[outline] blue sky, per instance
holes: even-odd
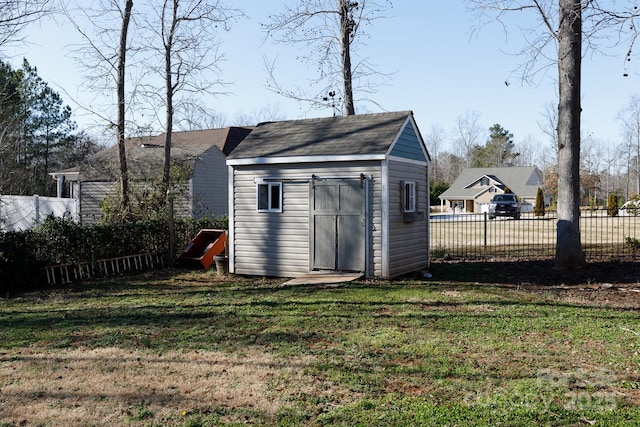
[[[478,33],[474,18],[466,9],[465,0],[421,1],[396,0],[384,18],[367,30],[370,38],[358,52],[385,73],[394,73],[388,84],[369,96],[381,106],[359,104],[356,93],[356,111],[363,112],[413,110],[419,127],[424,135],[435,124],[450,132],[457,118],[467,111],[479,112],[482,125],[487,129],[496,122],[513,133],[516,143],[527,138],[536,140],[543,145],[550,143],[538,127],[546,103],[555,101],[555,66],[550,69],[546,77],[532,85],[524,84],[514,72],[525,59],[508,53],[517,51],[523,46],[516,25],[530,21],[530,17],[515,15],[507,20],[511,31],[508,38],[498,25],[483,26]],[[260,22],[265,22],[268,12],[282,11],[284,0],[246,0],[236,2],[250,17],[233,25],[230,32],[222,34],[221,50],[227,59],[222,65],[223,79],[234,83],[227,88],[228,95],[204,98],[211,108],[230,117],[240,113],[250,113],[269,106],[290,119],[331,115],[333,110],[309,110],[306,106],[286,99],[268,90],[263,57],[277,58],[276,72],[279,79],[298,86],[305,86],[314,74],[294,60],[301,48],[263,43],[264,34],[260,29]],[[620,139],[617,114],[637,91],[639,74],[631,68],[628,77],[623,77],[625,48],[610,49],[611,57],[586,55],[583,65],[583,132],[606,143],[617,144]],[[28,35],[29,45],[4,52],[16,68],[24,55],[37,68],[40,76],[62,95],[66,102],[74,108],[74,99],[89,103],[89,96],[79,87],[84,75],[69,54],[69,45],[79,40],[72,27],[60,20],[45,23]],[[93,124],[93,118],[79,114],[74,117],[83,128]]]

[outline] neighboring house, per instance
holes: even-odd
[[[177,132],[173,132],[171,154],[173,171],[181,175],[184,183],[176,198],[175,205],[176,215],[197,218],[208,215],[220,215],[228,213],[228,195],[226,158],[251,131],[250,127],[229,127],[217,129]],[[119,170],[118,149],[117,145],[95,154],[75,168],[55,172],[50,174],[58,183],[58,197],[70,197],[79,199],[80,221],[84,224],[96,223],[102,215],[101,204],[105,198],[116,196],[119,180]],[[130,184],[131,188],[140,189],[147,182],[159,182],[162,177],[164,161],[164,147],[165,133],[155,136],[129,138],[125,143]]]
[[[523,211],[533,210],[535,203],[538,188],[542,188],[543,184],[542,172],[535,166],[527,167],[477,168],[465,168],[460,175],[449,188],[439,196],[443,212],[485,212],[493,195],[503,193],[508,188],[520,198]],[[549,196],[545,194],[545,205],[549,205]]]
[[[411,111],[264,123],[257,126],[226,160],[229,167],[230,221],[229,270],[237,274],[295,277],[316,270],[363,272],[367,277],[377,276],[388,278],[427,268],[429,264],[428,181],[430,158]]]

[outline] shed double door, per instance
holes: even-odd
[[[366,216],[366,181],[358,179],[332,179],[324,181],[316,181],[311,184],[310,194],[311,210],[311,230],[312,270],[320,270],[350,271],[365,272]]]

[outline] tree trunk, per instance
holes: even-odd
[[[339,0],[340,29],[341,31],[340,37],[341,43],[341,59],[343,83],[344,115],[355,115],[355,111],[353,95],[352,76],[350,50],[351,33],[354,24],[350,17],[348,0]]]
[[[581,79],[582,31],[582,5],[580,0],[559,0],[560,16],[558,35],[559,42],[558,53],[559,93],[558,118],[558,155],[559,159],[558,184],[558,214],[555,268],[562,269],[581,268],[585,263],[580,237],[580,178],[579,174],[580,152]]]
[[[179,5],[179,0],[172,0],[172,11],[171,24],[167,34],[164,36],[165,50],[165,84],[166,110],[164,160],[163,177],[162,182],[168,190],[170,183],[171,146],[172,142],[173,108],[173,96],[174,92],[172,66],[173,40],[177,23],[177,12]],[[165,21],[163,16],[163,27]]]
[[[637,135],[637,131],[636,133],[636,194],[640,195],[640,137]]]
[[[129,206],[129,189],[128,174],[125,145],[125,70],[127,47],[126,45],[128,28],[133,4],[133,0],[127,0],[123,17],[120,39],[118,65],[118,76],[117,87],[118,107],[117,130],[118,147],[120,168],[120,180],[122,196],[122,206],[125,216],[128,216]]]

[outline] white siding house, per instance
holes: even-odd
[[[230,224],[229,270],[237,274],[294,277],[316,270],[355,271],[371,276],[390,278],[427,268],[429,264],[428,230],[428,178],[429,156],[412,113],[399,112],[265,123],[260,125],[228,156]]]

